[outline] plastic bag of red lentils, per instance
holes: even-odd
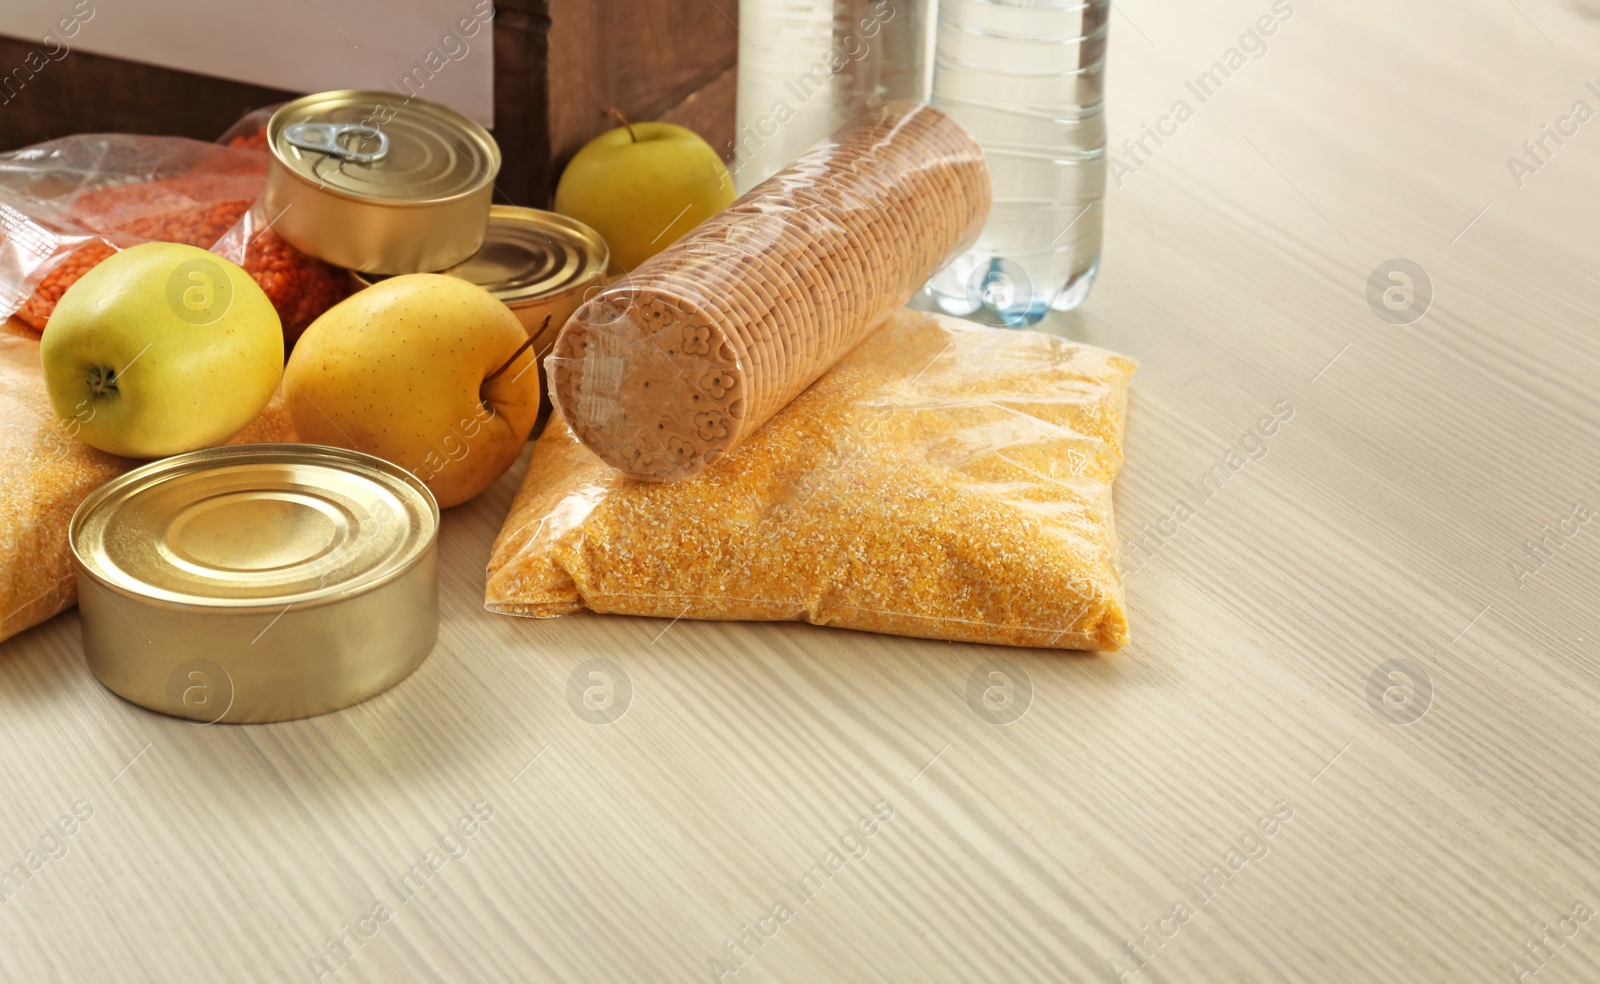
[[[281,103],[252,111],[244,116],[218,138],[217,143],[232,147],[252,149],[266,153],[269,149],[266,135],[268,122]]]
[[[59,298],[81,275],[117,250],[146,241],[179,242],[210,250],[239,264],[259,283],[279,313],[287,339],[292,341],[313,319],[348,293],[348,274],[294,249],[276,235],[259,205],[269,160],[259,135],[264,118],[258,110],[227,132],[225,143],[209,143],[181,138],[118,134],[75,135],[0,155],[0,316],[14,315],[28,328],[42,332]]]

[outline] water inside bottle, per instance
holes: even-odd
[[[995,204],[978,243],[934,278],[926,288],[933,302],[944,311],[1010,325],[1035,324],[1049,309],[1068,310],[1081,304],[1093,284],[1100,250],[1106,175],[1103,91],[1109,0],[939,0],[931,101],[965,126],[985,149],[993,183]]]
[[[741,194],[787,165],[817,142],[877,101],[928,98],[928,0],[741,0],[739,11],[740,44],[737,101],[736,157],[732,167],[737,189]]]

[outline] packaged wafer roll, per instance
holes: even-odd
[[[638,480],[667,481],[693,476],[721,457],[807,388],[919,289],[931,275],[970,246],[984,225],[992,195],[987,167],[978,144],[952,119],[925,104],[889,103],[866,112],[727,208],[587,302],[563,326],[547,363],[552,401],[579,440],[604,461]]]

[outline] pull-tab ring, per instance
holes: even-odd
[[[303,122],[290,125],[283,131],[285,141],[303,150],[331,155],[349,163],[372,164],[387,155],[390,140],[385,133],[371,125],[355,123],[336,123]],[[342,145],[339,139],[347,134],[377,139],[378,143],[377,149],[369,153],[354,150]]]

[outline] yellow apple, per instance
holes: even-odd
[[[63,426],[99,450],[135,458],[155,458],[224,443],[250,423],[267,403],[279,383],[285,361],[280,320],[269,299],[247,273],[224,258],[189,245],[151,242],[114,253],[87,272],[63,294],[41,339],[41,356],[48,393]]]
[[[554,209],[594,228],[610,247],[610,274],[630,271],[735,200],[734,183],[717,152],[694,132],[682,126],[659,122],[630,123],[596,137],[579,150],[564,170],[555,192]]]
[[[538,416],[540,391],[539,367],[527,332],[510,309],[488,292],[459,278],[437,274],[412,274],[388,278],[344,300],[313,322],[296,343],[284,375],[286,404],[300,440],[355,449],[381,457],[417,474],[444,508],[466,501],[497,480],[516,460]]]

